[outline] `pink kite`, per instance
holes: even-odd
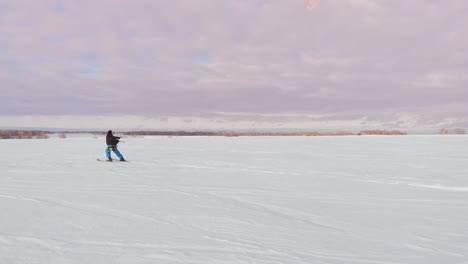
[[[321,1],[319,0],[307,0],[306,3],[305,8],[309,10],[311,10]]]

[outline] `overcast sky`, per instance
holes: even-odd
[[[306,0],[67,0],[0,0],[0,127],[32,127],[102,128],[205,129],[271,128],[276,129],[338,130],[357,132],[361,129],[397,129],[409,131],[436,131],[443,127],[468,127],[468,0],[323,0],[312,10],[305,9]]]

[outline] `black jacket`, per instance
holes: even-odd
[[[113,136],[112,131],[109,131],[107,134],[106,139],[106,143],[107,145],[111,145],[116,146],[119,142],[120,137],[117,137]]]

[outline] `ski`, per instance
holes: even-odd
[[[109,160],[105,159],[106,160],[100,159],[98,157],[97,161],[100,162],[111,162]],[[112,158],[113,163],[115,161],[120,161],[120,159],[118,159]],[[123,161],[121,162],[127,162],[127,160]]]

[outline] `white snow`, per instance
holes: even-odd
[[[468,263],[468,136],[353,136],[351,137],[178,137],[126,138],[119,151],[131,162],[96,162],[96,158],[105,158],[105,143],[103,138],[78,138],[35,140],[0,140],[0,263],[97,263],[283,263],[287,264],[332,263]]]

